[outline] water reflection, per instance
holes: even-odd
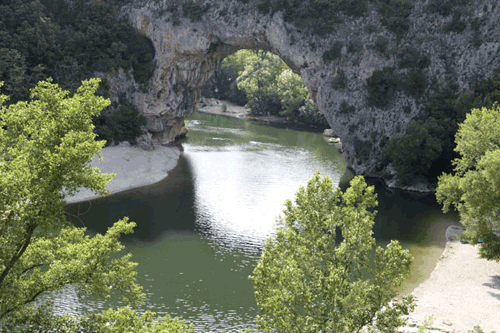
[[[103,233],[115,222],[126,216],[137,223],[134,234],[123,237],[126,244],[134,241],[151,242],[159,240],[167,231],[176,230],[194,230],[196,219],[194,211],[194,187],[190,165],[185,157],[181,155],[178,164],[168,177],[156,184],[125,191],[105,198],[94,200],[88,213],[82,217],[86,227],[98,232]],[[66,209],[70,214],[77,215],[78,205],[72,205]],[[79,208],[81,212],[89,208],[89,203],[82,203]],[[80,221],[76,220],[74,224],[79,225]]]
[[[161,314],[168,313],[194,323],[197,331],[230,331],[252,327],[257,313],[251,284],[247,278],[255,266],[265,239],[274,234],[275,217],[282,212],[284,200],[293,198],[299,186],[304,186],[316,170],[320,170],[323,176],[330,175],[335,183],[344,187],[352,175],[345,170],[343,158],[317,134],[262,126],[236,119],[196,115],[188,123],[190,132],[177,166],[166,179],[157,184],[117,194],[108,198],[94,201],[90,210],[82,219],[86,226],[95,231],[102,232],[116,220],[128,216],[138,224],[135,233],[123,239],[138,264],[138,282],[144,286],[148,301],[140,310],[153,310]],[[377,184],[379,207],[374,230],[378,245],[384,245],[391,239],[399,239],[416,257],[412,279],[405,288],[410,288],[430,273],[444,245],[444,231],[447,225],[457,223],[454,216],[442,214],[432,195],[421,195],[389,190]],[[107,303],[93,299],[86,299],[84,307],[90,310],[122,305],[116,297]],[[84,309],[82,304],[68,305],[76,302],[70,290],[66,296],[62,295],[59,309]],[[70,209],[74,213],[77,208],[74,204]]]

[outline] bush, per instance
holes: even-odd
[[[183,14],[184,17],[188,17],[192,22],[198,22],[202,20],[202,16],[207,12],[210,7],[208,4],[203,5],[203,6],[195,2],[187,2],[182,4],[182,8]]]
[[[404,82],[404,89],[407,94],[413,97],[419,97],[423,95],[427,86],[427,78],[424,72],[420,69],[412,69],[409,73]]]
[[[442,139],[445,134],[444,128],[433,118],[429,118],[423,123],[419,121],[412,121],[408,128],[404,137],[397,135],[391,138],[387,147],[387,151],[389,158],[398,174],[398,181],[400,185],[410,184],[419,178],[424,180],[429,178],[432,165],[441,155],[443,150]]]
[[[409,30],[410,26],[408,18],[410,15],[413,8],[412,0],[402,0],[398,1],[386,0],[379,0],[378,7],[377,5],[378,11],[382,17],[381,20],[382,24],[390,31],[400,37],[404,36]]]
[[[456,0],[429,0],[427,5],[426,10],[429,13],[434,13],[438,14],[442,16],[447,16],[451,15],[453,10],[458,4]]]
[[[118,144],[119,142],[128,141],[131,145],[136,143],[135,139],[141,135],[143,130],[140,128],[146,124],[146,120],[135,107],[122,101],[122,104],[109,107],[102,111],[100,115],[92,120],[96,129],[94,131],[98,136],[98,140],[107,140],[107,145],[114,144]]]
[[[356,110],[355,106],[353,106],[349,105],[347,101],[343,100],[340,106],[339,112],[342,114],[352,114],[356,112]]]
[[[382,36],[379,36],[376,40],[374,44],[374,49],[379,52],[383,54],[386,50],[388,45],[388,41],[386,37]]]
[[[399,79],[395,73],[394,68],[390,67],[387,67],[382,70],[377,70],[373,73],[371,77],[367,79],[367,101],[370,106],[374,106],[380,108],[384,108],[388,106],[391,102],[397,90],[400,89]]]
[[[430,64],[430,60],[428,56],[423,54],[420,50],[412,46],[407,46],[398,54],[399,64],[399,68],[418,68],[422,69],[427,68]]]
[[[368,160],[370,157],[371,153],[373,149],[373,142],[367,140],[363,140],[356,137],[354,143],[354,147],[356,154],[356,158],[360,161]]]
[[[465,29],[467,25],[466,22],[461,20],[462,16],[461,15],[457,10],[453,15],[451,22],[450,22],[444,27],[444,31],[449,32],[462,33]]]
[[[360,37],[355,37],[349,41],[348,48],[348,52],[353,53],[361,52],[363,49],[363,45],[362,41]]]
[[[323,60],[326,62],[330,62],[334,60],[340,58],[343,45],[344,44],[340,41],[336,41],[329,50],[325,51],[325,53],[323,55]]]
[[[269,95],[263,92],[259,91],[254,93],[252,100],[247,103],[247,107],[250,111],[250,115],[280,115],[282,109],[282,105],[277,95]]]

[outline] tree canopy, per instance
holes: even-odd
[[[66,221],[64,210],[66,195],[74,193],[82,186],[100,194],[106,194],[106,184],[114,175],[101,173],[97,168],[92,168],[89,164],[93,157],[100,154],[105,141],[96,141],[91,117],[98,115],[101,110],[109,104],[108,100],[94,95],[100,81],[93,79],[84,82],[73,96],[49,81],[41,82],[31,91],[31,102],[19,102],[6,107],[7,96],[0,96],[0,330],[19,331],[32,327],[31,331],[42,332],[50,331],[65,332],[123,332],[118,328],[128,324],[133,332],[143,332],[140,323],[146,323],[157,330],[152,329],[147,332],[169,332],[158,328],[172,325],[178,329],[171,332],[183,332],[189,329],[184,323],[164,319],[165,323],[152,321],[153,314],[149,312],[140,317],[132,309],[111,310],[79,318],[67,316],[54,317],[51,312],[50,293],[68,285],[73,285],[81,294],[89,293],[108,298],[112,292],[120,292],[127,303],[133,305],[142,301],[142,289],[136,282],[136,265],[128,254],[118,255],[124,248],[119,240],[120,235],[133,232],[134,224],[125,218],[117,222],[103,235],[88,236],[84,228],[78,228]]]
[[[396,294],[395,289],[408,276],[413,259],[408,250],[403,250],[398,241],[392,241],[386,248],[376,247],[373,262],[369,258],[376,243],[372,235],[375,212],[370,210],[377,205],[374,187],[367,186],[362,177],[355,177],[346,191],[342,192],[339,188],[333,189],[332,180],[328,177],[322,179],[317,172],[304,189],[300,188],[293,203],[289,199],[285,204],[284,217],[280,220],[276,238],[267,240],[264,250],[250,279],[254,284],[256,302],[262,314],[257,317],[257,327],[267,332],[358,332],[365,326],[380,329],[385,332],[393,332],[405,322],[399,316],[413,310],[412,296],[405,298],[400,302],[389,304]],[[341,241],[335,236],[339,229],[341,233]]]
[[[443,204],[443,210],[447,212],[452,205],[459,211],[462,223],[468,228],[463,237],[476,244],[479,239],[483,240],[480,250],[480,256],[487,259],[499,261],[500,257],[500,214],[500,107],[498,103],[489,108],[473,109],[460,126],[455,138],[457,145],[455,149],[461,156],[453,161],[455,174],[443,174],[439,179],[436,195],[438,201]]]

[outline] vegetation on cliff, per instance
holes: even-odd
[[[456,84],[448,83],[441,87],[437,87],[436,91],[426,104],[425,111],[417,117],[413,119],[406,130],[405,136],[397,135],[391,138],[386,150],[388,161],[392,162],[397,172],[401,184],[410,184],[418,180],[436,183],[437,177],[444,172],[452,172],[452,160],[458,157],[454,138],[460,123],[464,121],[471,109],[485,106],[489,108],[496,102],[500,102],[500,68],[493,77],[487,80],[479,80],[471,90],[466,92],[460,92]]]
[[[124,0],[101,1],[76,0],[70,2],[63,0],[7,0],[0,3],[0,80],[5,82],[3,91],[11,97],[9,104],[28,99],[30,90],[38,81],[51,78],[62,87],[74,92],[84,79],[95,76],[97,72],[110,72],[118,68],[131,69],[136,82],[144,85],[152,74],[154,67],[154,49],[149,40],[137,32],[126,19],[120,17],[118,11]],[[121,115],[120,102],[109,107],[96,123],[100,135],[106,133],[102,138],[109,141],[132,140],[137,136],[112,125],[121,122],[120,118],[133,116],[133,120],[138,120],[138,129],[141,121],[137,111],[130,112],[126,115]],[[107,97],[106,84],[98,92]],[[126,105],[127,111],[132,105]],[[101,128],[104,123],[108,128]]]

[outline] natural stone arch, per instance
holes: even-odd
[[[155,48],[155,72],[144,90],[123,72],[108,76],[112,95],[126,92],[128,97],[147,119],[147,127],[156,142],[163,144],[169,143],[182,131],[183,119],[194,111],[200,88],[225,57],[239,49],[264,49],[278,55],[295,72],[301,75],[317,107],[325,116],[335,133],[341,138],[347,164],[358,174],[379,176],[383,169],[383,145],[392,135],[403,134],[409,122],[422,111],[423,107],[414,97],[398,92],[388,107],[380,108],[367,105],[366,83],[375,71],[390,67],[397,73],[405,73],[405,68],[398,68],[394,54],[407,45],[427,50],[430,65],[426,71],[437,81],[446,79],[451,66],[455,74],[454,80],[462,87],[468,87],[471,78],[477,76],[490,77],[494,68],[500,66],[500,42],[486,43],[474,50],[469,43],[471,36],[454,39],[427,28],[435,24],[436,18],[425,13],[424,0],[415,0],[411,33],[406,39],[390,34],[381,24],[379,15],[373,9],[364,17],[333,26],[331,35],[320,37],[298,29],[284,20],[282,12],[263,14],[257,9],[257,0],[136,0],[121,9],[139,31],[150,39]],[[373,46],[378,37],[386,38],[388,57]],[[488,27],[493,40],[500,41],[500,29],[493,19]],[[451,55],[446,64],[440,58],[440,54],[449,48],[460,50],[460,54]],[[489,7],[489,17],[500,14],[500,6]],[[376,26],[378,32],[369,31],[368,26]],[[470,8],[483,8],[477,3]],[[475,0],[482,3],[493,0]],[[353,41],[359,44],[351,49]]]

